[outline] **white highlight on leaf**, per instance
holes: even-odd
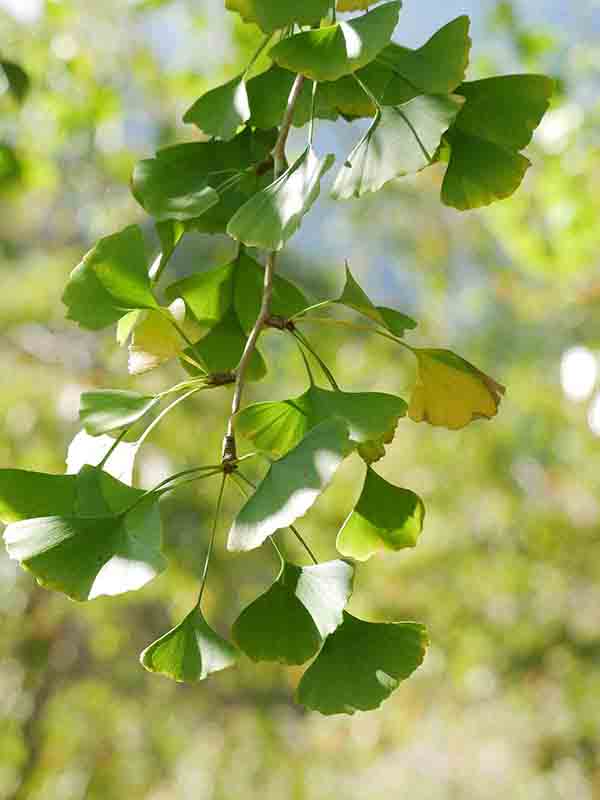
[[[69,446],[66,459],[67,469],[67,474],[77,474],[86,465],[97,466],[102,460],[115,441],[110,435],[103,435],[94,437],[82,430],[74,438]],[[137,443],[120,442],[104,466],[104,470],[122,482],[131,485],[133,481],[133,470],[138,447]]]
[[[560,371],[562,389],[569,399],[576,401],[585,400],[591,396],[598,377],[598,364],[595,356],[588,348],[578,346],[569,349],[562,356]]]
[[[111,596],[122,594],[125,590],[132,591],[140,589],[156,576],[156,570],[146,563],[127,559],[119,556],[113,556],[101,569],[93,583],[89,596],[90,600],[103,595]]]
[[[349,59],[358,59],[363,49],[362,39],[352,27],[346,23],[341,22],[339,26],[345,40],[346,52]]]

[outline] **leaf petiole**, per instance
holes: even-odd
[[[197,607],[200,607],[208,576],[209,568],[212,557],[216,535],[218,529],[218,525],[227,478],[227,474],[224,473],[222,479],[214,514],[212,530],[202,576],[202,580],[197,603]]]
[[[333,389],[339,392],[340,388],[331,371],[301,332],[296,329],[293,334],[298,341],[308,350],[318,363]]]

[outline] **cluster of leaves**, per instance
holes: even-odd
[[[244,74],[202,96],[184,116],[210,139],[172,146],[135,166],[132,193],[155,221],[162,248],[152,263],[148,258],[141,229],[134,225],[101,240],[72,272],[63,297],[70,319],[95,331],[116,324],[119,343],[129,343],[129,371],[135,375],[177,358],[188,374],[183,381],[156,396],[112,389],[83,394],[80,412],[83,429],[70,447],[67,475],[55,476],[16,470],[0,471],[0,511],[8,552],[45,585],[79,601],[139,589],[164,568],[158,500],[182,484],[219,475],[221,483],[199,597],[188,617],[142,652],[142,665],[179,681],[196,681],[235,662],[238,648],[252,659],[298,665],[314,658],[299,684],[298,700],[325,714],[374,709],[422,662],[427,644],[426,629],[414,622],[376,623],[358,619],[345,610],[352,593],[354,565],[379,552],[415,547],[423,527],[425,505],[415,493],[385,481],[373,468],[392,441],[401,417],[453,429],[496,415],[504,387],[449,350],[412,347],[404,339],[417,323],[397,310],[373,304],[346,266],[346,283],[340,297],[312,304],[297,287],[274,273],[275,254],[292,237],[319,196],[322,176],[333,166],[334,156],[319,157],[314,146],[315,120],[368,117],[373,121],[337,174],[332,195],[347,199],[380,189],[391,180],[447,160],[441,200],[463,210],[510,195],[519,186],[529,162],[521,153],[548,105],[552,82],[541,76],[510,76],[465,83],[469,51],[468,20],[462,16],[437,32],[422,48],[411,50],[391,42],[402,5],[396,0],[377,5],[353,0],[310,0],[300,5],[290,0],[226,0],[226,7],[263,29],[265,39]],[[252,443],[256,451],[239,458],[232,444],[218,463],[187,468],[145,492],[131,487],[134,458],[149,434],[171,409],[199,392],[234,385],[238,399],[246,380],[261,380],[268,368],[255,342],[266,325],[294,338],[305,363],[309,385],[300,398],[233,407],[230,431]],[[200,610],[226,486],[236,484],[248,497],[229,530],[228,549],[245,552],[270,541],[281,560],[280,574],[268,590],[243,611],[231,629],[236,647],[211,629]],[[388,393],[344,393],[302,329],[308,324],[347,325],[386,338],[417,358],[418,378],[409,403]],[[327,488],[343,461],[354,453],[366,463],[363,491],[337,536],[337,550],[348,559],[319,563],[295,526]],[[240,244],[234,261],[168,285],[159,300],[159,283],[186,232],[226,233]],[[285,562],[274,536],[287,528],[300,540],[314,564],[305,567]],[[292,164],[282,163],[289,124],[310,126],[306,148]],[[257,488],[243,475],[243,463],[249,458],[265,458],[269,469]],[[340,306],[362,318],[362,325],[328,313]],[[317,364],[330,387],[316,384],[311,365]],[[267,251],[266,269],[247,249]],[[339,22],[335,12],[367,11]],[[270,63],[255,76],[267,49]],[[171,401],[148,423],[161,403]]]

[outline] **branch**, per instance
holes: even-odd
[[[246,375],[251,359],[255,351],[259,337],[270,316],[270,309],[273,291],[273,282],[276,266],[277,253],[273,251],[268,254],[265,269],[261,309],[252,330],[249,335],[242,357],[236,371],[236,380],[231,412],[226,433],[223,444],[223,464],[231,466],[237,459],[237,454],[234,427],[234,416],[240,410]],[[280,129],[278,138],[273,150],[274,168],[274,179],[280,178],[286,168],[286,158],[285,154],[286,146],[293,120],[294,113],[304,84],[304,75],[297,75],[291,90],[286,111]]]

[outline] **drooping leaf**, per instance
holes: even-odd
[[[334,158],[331,154],[320,160],[310,146],[284,174],[263,190],[255,195],[237,211],[228,224],[227,231],[231,237],[247,245],[273,251],[281,249],[287,241],[299,228],[303,217],[310,209],[320,194],[320,178],[333,166]]]
[[[474,420],[484,418],[490,419],[496,415],[505,388],[474,366],[451,351],[439,349],[414,349],[419,365],[419,376],[412,395],[408,412],[410,418],[417,422],[425,421],[434,426],[441,426],[454,430],[462,428]]]
[[[94,436],[107,433],[133,425],[148,413],[160,402],[160,398],[153,395],[145,395],[135,392],[123,390],[102,390],[81,394],[79,416],[86,432]]]
[[[415,50],[393,43],[389,44],[378,56],[378,62],[386,66],[394,73],[395,79],[389,82],[388,96],[382,99],[386,105],[404,103],[418,95],[446,95],[451,93],[463,82],[468,64],[471,44],[469,33],[470,21],[467,16],[460,16],[441,28],[421,47]]]
[[[132,190],[135,197],[145,210],[158,221],[175,220],[192,224],[194,228],[207,232],[221,232],[237,208],[256,192],[261,180],[269,177],[269,169],[265,170],[265,176],[258,176],[255,168],[269,158],[277,134],[273,131],[252,131],[245,129],[230,141],[190,142],[169,147],[159,151],[154,158],[139,162],[134,169],[132,180]]]
[[[342,622],[344,609],[352,592],[353,570],[347,563],[339,560],[302,568],[286,562],[277,580],[267,591],[244,610],[234,624],[232,630],[234,640],[243,652],[255,661],[276,661],[292,665],[302,664],[315,655],[321,647],[323,642]]]
[[[84,328],[100,329],[118,321],[129,309],[156,308],[157,303],[152,293],[142,233],[139,226],[133,225],[118,233],[104,238],[89,252],[71,274],[63,295],[63,301],[68,308],[68,318],[77,322]]]
[[[554,87],[553,80],[539,75],[510,75],[462,84],[456,91],[467,99],[446,138],[450,148],[450,159],[442,189],[442,202],[461,210],[479,207],[510,196],[519,186],[531,162],[520,153],[530,141],[534,131],[547,110]]]
[[[387,482],[373,470],[368,468],[362,492],[357,504],[346,520],[338,535],[336,546],[342,555],[364,562],[379,550],[397,551],[404,548],[415,546],[422,530],[425,510],[422,500],[412,491],[395,486]]]
[[[0,474],[0,522],[6,524],[30,518],[47,516],[55,514],[69,514],[74,507],[76,500],[76,477],[72,475],[54,475],[15,469],[1,469]]]
[[[375,306],[353,276],[347,263],[346,266],[346,278],[344,288],[341,295],[335,302],[354,310],[386,329],[396,336],[402,338],[407,330],[411,330],[417,327],[417,323],[409,317],[395,310],[380,306]]]
[[[295,0],[225,0],[225,6],[228,10],[238,12],[246,23],[256,23],[267,34],[294,24],[301,25],[311,25],[316,23],[326,16],[330,8],[331,0],[304,0],[301,4]]]
[[[398,421],[406,413],[407,405],[401,398],[383,393],[349,393],[325,390],[312,385],[301,397],[281,402],[261,402],[247,406],[236,416],[236,430],[251,441],[260,450],[275,458],[280,458],[297,446],[310,430],[331,417],[338,417],[346,421],[351,441],[359,446],[359,452],[369,447],[377,451],[383,448],[383,444],[392,440]]]
[[[326,715],[345,714],[376,709],[386,700],[402,681],[409,677],[422,663],[428,644],[428,636],[424,626],[414,622],[384,623],[369,623],[344,612],[344,623],[327,639],[321,652],[302,677],[297,692],[297,701],[303,705]]]
[[[269,54],[272,59],[281,66],[296,73],[300,73],[316,81],[334,81],[363,67],[374,59],[389,43],[398,21],[401,3],[393,1],[380,6],[365,14],[347,21],[341,21],[333,25],[299,33],[282,40],[271,49]]]
[[[73,439],[68,448],[66,461],[67,471],[69,475],[79,473],[84,466],[89,465],[95,466],[99,464],[115,444],[115,439],[108,435],[92,436],[82,429]],[[104,471],[127,485],[132,485],[135,460],[138,450],[137,442],[120,441],[104,465]]]
[[[236,650],[231,644],[217,634],[206,622],[199,608],[196,607],[183,621],[145,649],[140,656],[140,662],[148,671],[164,675],[178,682],[199,682],[212,673],[225,669],[233,665],[237,658]]]
[[[244,76],[240,75],[227,83],[209,91],[200,97],[185,114],[182,120],[186,123],[193,123],[208,136],[213,136],[224,140],[228,140],[234,137],[239,127],[250,119],[250,110],[248,96]]]
[[[75,504],[71,512],[20,520],[12,523],[5,530],[4,537],[9,556],[31,572],[42,586],[62,592],[73,599],[81,601],[104,595],[115,595],[140,588],[164,569],[165,563],[161,553],[161,523],[156,499],[150,496],[142,501],[143,492],[120,483],[106,473],[87,466],[75,479]]]
[[[313,428],[295,448],[278,461],[272,464],[267,475],[239,513],[229,533],[228,550],[244,551],[256,548],[278,529],[289,526],[305,514],[330,483],[339,466],[352,449],[346,423],[338,418],[332,418]]]
[[[368,192],[376,192],[393,179],[422,170],[432,164],[443,134],[449,127],[460,109],[463,100],[457,96],[418,96],[401,106],[383,107],[367,132],[351,153],[337,175],[332,192],[333,197],[340,199],[359,197]]]
[[[23,103],[29,91],[31,84],[29,76],[21,66],[14,62],[7,60],[0,60],[0,88],[1,92],[5,88],[1,86],[2,78],[4,78],[9,91],[18,103]]]

